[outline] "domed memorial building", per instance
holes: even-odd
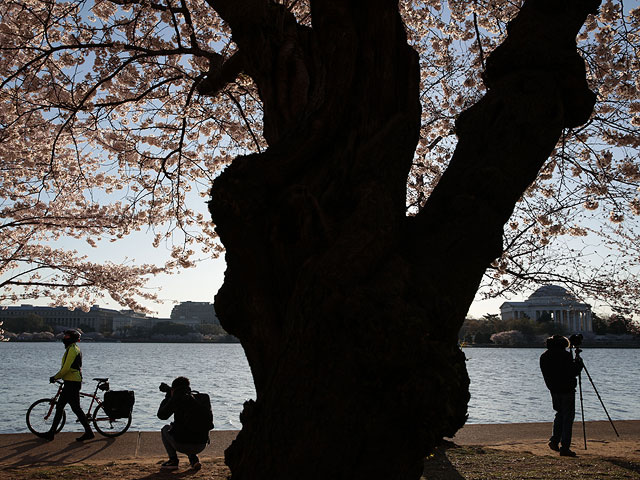
[[[519,318],[527,318],[539,320],[544,314],[548,314],[554,323],[561,323],[570,332],[592,332],[592,314],[590,305],[578,301],[574,295],[562,287],[554,285],[546,285],[538,289],[523,302],[505,302],[500,307],[502,320],[509,320]]]

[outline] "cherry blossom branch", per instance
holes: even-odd
[[[262,152],[259,141],[254,133],[250,123],[248,119],[245,114],[244,110],[238,101],[235,97],[231,92],[226,92],[227,95],[232,101],[236,106],[252,138],[258,152],[258,154]]]

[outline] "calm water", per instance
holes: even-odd
[[[255,397],[251,374],[242,348],[237,344],[210,344],[98,343],[80,342],[83,355],[83,391],[93,391],[96,383],[90,380],[95,377],[108,377],[112,390],[135,390],[135,400],[131,430],[158,430],[165,422],[156,418],[157,407],[165,395],[158,390],[158,385],[162,382],[170,383],[177,375],[189,376],[193,389],[210,394],[214,413],[214,422],[217,429],[241,429],[239,415],[244,401]],[[0,363],[3,367],[3,375],[0,384],[0,405],[3,413],[0,422],[0,433],[27,432],[25,417],[26,409],[36,399],[54,395],[56,388],[48,383],[48,378],[58,371],[64,348],[61,342],[8,342],[0,343]],[[69,408],[66,419],[73,418],[71,425],[65,425],[64,430],[82,430]]]
[[[242,348],[236,344],[131,344],[82,342],[85,390],[89,389],[93,377],[109,377],[112,389],[134,389],[136,396],[131,430],[158,430],[165,422],[156,419],[157,408],[163,396],[156,387],[163,381],[169,383],[176,376],[184,374],[190,378],[194,389],[211,394],[216,429],[239,429],[241,425],[238,418],[244,401],[255,397],[251,376]],[[505,423],[550,421],[553,415],[550,399],[538,368],[538,358],[543,349],[504,349],[466,348],[467,366],[471,380],[471,401],[469,407],[469,423]],[[0,386],[0,403],[3,412],[0,421],[0,433],[27,432],[24,416],[27,408],[34,400],[52,395],[55,389],[48,382],[48,377],[57,371],[63,351],[62,343],[0,343],[0,364],[4,367]],[[640,350],[622,349],[587,349],[582,353],[586,366],[613,420],[640,419],[640,384],[639,380]],[[586,420],[606,420],[606,416],[587,378],[582,376]],[[82,430],[75,421],[65,426],[65,430]]]
[[[471,398],[469,406],[469,423],[508,423],[552,421],[554,413],[552,409],[550,395],[544,384],[539,368],[539,356],[545,349],[527,348],[468,348],[463,350],[467,357],[467,367],[471,381]],[[612,420],[640,420],[640,384],[638,380],[640,363],[640,349],[586,349],[580,354]],[[607,420],[606,414],[587,376],[583,372],[582,377],[583,400],[585,420]],[[576,392],[576,419],[580,418],[580,395]]]

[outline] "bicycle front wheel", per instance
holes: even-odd
[[[100,404],[95,408],[92,420],[95,428],[101,435],[108,437],[116,437],[126,432],[131,425],[132,417],[131,412],[128,417],[124,418],[111,419],[105,412],[103,404]]]
[[[26,415],[26,422],[30,431],[36,435],[44,434],[50,431],[53,421],[55,415],[56,405],[53,399],[46,398],[35,401],[28,409]],[[66,420],[66,415],[63,409],[61,420],[60,420],[55,433],[61,432]]]

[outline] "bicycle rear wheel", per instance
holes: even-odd
[[[132,417],[131,412],[128,417],[123,418],[111,419],[105,412],[103,404],[99,404],[95,409],[92,418],[95,429],[102,435],[108,437],[116,437],[126,432],[131,425]]]
[[[43,434],[49,432],[53,423],[56,408],[53,399],[47,398],[35,401],[28,409],[26,413],[26,422],[28,427],[31,432],[37,435]],[[66,414],[63,410],[61,419],[55,433],[57,433],[61,431],[66,421]]]

